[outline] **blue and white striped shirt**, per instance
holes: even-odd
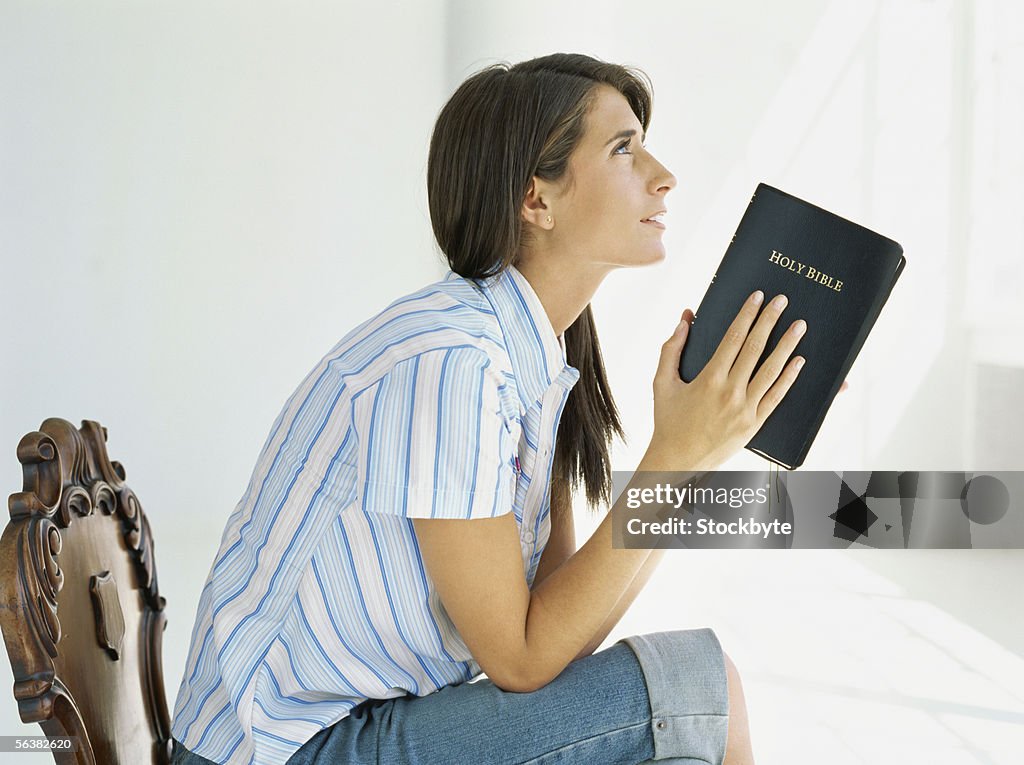
[[[530,587],[550,532],[550,476],[554,442],[565,401],[580,373],[570,365],[539,299],[524,276],[512,267],[490,280],[467,280],[451,272],[442,280],[398,300],[345,336],[313,369],[283,407],[262,450],[245,493],[228,520],[214,564],[201,595],[191,646],[175,707],[172,735],[190,750],[213,761],[227,763],[283,763],[319,730],[345,717],[360,701],[423,694],[475,678],[481,671],[448,616],[424,568],[411,518],[490,518],[513,511],[519,528],[525,578]]]

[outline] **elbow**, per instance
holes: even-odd
[[[493,675],[487,674],[496,687],[505,692],[514,693],[530,693],[540,688],[544,684],[537,684],[534,679],[526,675],[525,673],[512,670],[507,670]]]
[[[513,693],[531,693],[543,687],[546,683],[537,683],[531,678],[507,676],[499,679],[491,678],[495,685],[504,692]]]
[[[494,675],[487,673],[493,684],[503,691],[513,693],[531,693],[545,686],[549,680],[539,677],[536,672],[530,670],[530,664],[526,662],[518,665],[505,667]]]
[[[516,682],[510,682],[505,679],[497,679],[492,678],[494,685],[504,692],[509,693],[531,693],[534,689],[529,686],[529,685]]]

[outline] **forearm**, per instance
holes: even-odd
[[[653,550],[624,594],[616,604],[611,613],[585,647],[574,657],[573,661],[583,658],[592,654],[596,651],[619,622],[647,583],[663,557],[665,553],[664,549]]]
[[[541,687],[555,677],[588,646],[591,640],[611,616],[618,603],[622,600],[653,551],[646,549],[612,549],[612,513],[609,512],[587,542],[533,591],[528,608],[525,636],[526,687]]]
[[[612,541],[613,510],[607,514],[589,540],[533,590],[527,610],[523,655],[520,663],[523,686],[530,688],[541,687],[558,675],[572,660],[590,654],[605,638],[649,579],[664,552],[648,549],[613,548]],[[652,473],[664,463],[646,454],[629,485],[642,486],[661,475]],[[663,476],[678,480],[679,473]]]

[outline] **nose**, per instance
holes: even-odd
[[[655,158],[651,156],[653,164],[651,178],[651,187],[654,193],[666,193],[677,186],[677,180],[671,172]]]

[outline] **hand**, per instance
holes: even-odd
[[[663,346],[654,383],[654,432],[648,452],[654,464],[663,465],[665,470],[714,469],[749,441],[788,392],[800,371],[801,357],[789,358],[803,334],[804,321],[794,321],[755,374],[755,368],[772,330],[785,306],[778,307],[773,300],[762,312],[761,305],[751,296],[743,305],[709,362],[693,381],[686,383],[679,376],[679,362],[694,314],[687,308],[675,333]]]
[[[839,394],[845,391],[849,386],[849,385],[848,381],[844,380],[839,390]]]

